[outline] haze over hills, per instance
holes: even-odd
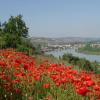
[[[68,37],[54,38],[50,38],[46,37],[48,38],[44,37],[31,37],[30,39],[33,44],[34,42],[37,43],[41,43],[54,44],[60,44],[73,43],[80,43],[93,42],[100,42],[100,38],[91,38],[77,37]]]

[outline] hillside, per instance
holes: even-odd
[[[90,38],[76,37],[65,37],[57,38],[53,38],[39,37],[31,37],[30,39],[32,43],[39,43],[52,44],[61,44],[74,43],[80,43],[93,42],[98,42],[99,41],[100,43],[100,39],[98,38]]]

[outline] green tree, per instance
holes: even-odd
[[[22,43],[21,42],[21,39],[17,36],[13,35],[15,34],[9,35],[11,34],[7,33],[3,36],[3,40],[5,41],[6,48],[13,47],[11,48],[16,48],[18,44]]]
[[[27,37],[28,35],[28,28],[25,23],[23,19],[22,20],[22,15],[18,15],[18,16],[13,17],[15,16],[11,16],[8,20],[8,21],[3,23],[3,32],[6,33],[14,34],[16,36],[23,37]]]
[[[26,52],[29,54],[34,54],[32,53],[39,54],[41,52],[40,47],[39,45],[38,47],[32,46],[34,45],[30,42],[32,41],[28,41],[31,39],[28,39],[28,27],[27,27],[25,22],[24,21],[22,17],[22,15],[17,15],[19,16],[12,16],[6,21],[2,24],[0,22],[0,48],[8,48],[10,47],[15,49],[16,50]]]
[[[6,21],[2,24],[0,28],[2,32],[1,31],[2,35],[1,33],[3,40],[5,41],[6,47],[5,45],[6,48],[10,47],[14,48],[18,47],[16,46],[21,43],[22,37],[26,38],[28,35],[28,29],[24,21],[25,20],[23,20],[21,15],[17,15],[19,16],[14,16],[16,17],[12,16],[7,20],[9,21]]]
[[[0,21],[0,36],[2,32],[2,26]]]

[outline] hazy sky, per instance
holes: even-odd
[[[76,36],[83,37],[100,37],[100,0],[0,0],[0,21],[3,22],[9,18],[12,15],[17,16],[15,15],[22,14],[24,19],[26,23],[29,28],[29,32],[30,36],[56,37]]]

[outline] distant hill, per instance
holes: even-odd
[[[100,42],[100,38],[90,38],[76,37],[65,37],[57,38],[53,38],[39,37],[31,37],[30,39],[32,43],[36,43],[45,44],[62,44],[75,43],[80,43],[93,42]]]

